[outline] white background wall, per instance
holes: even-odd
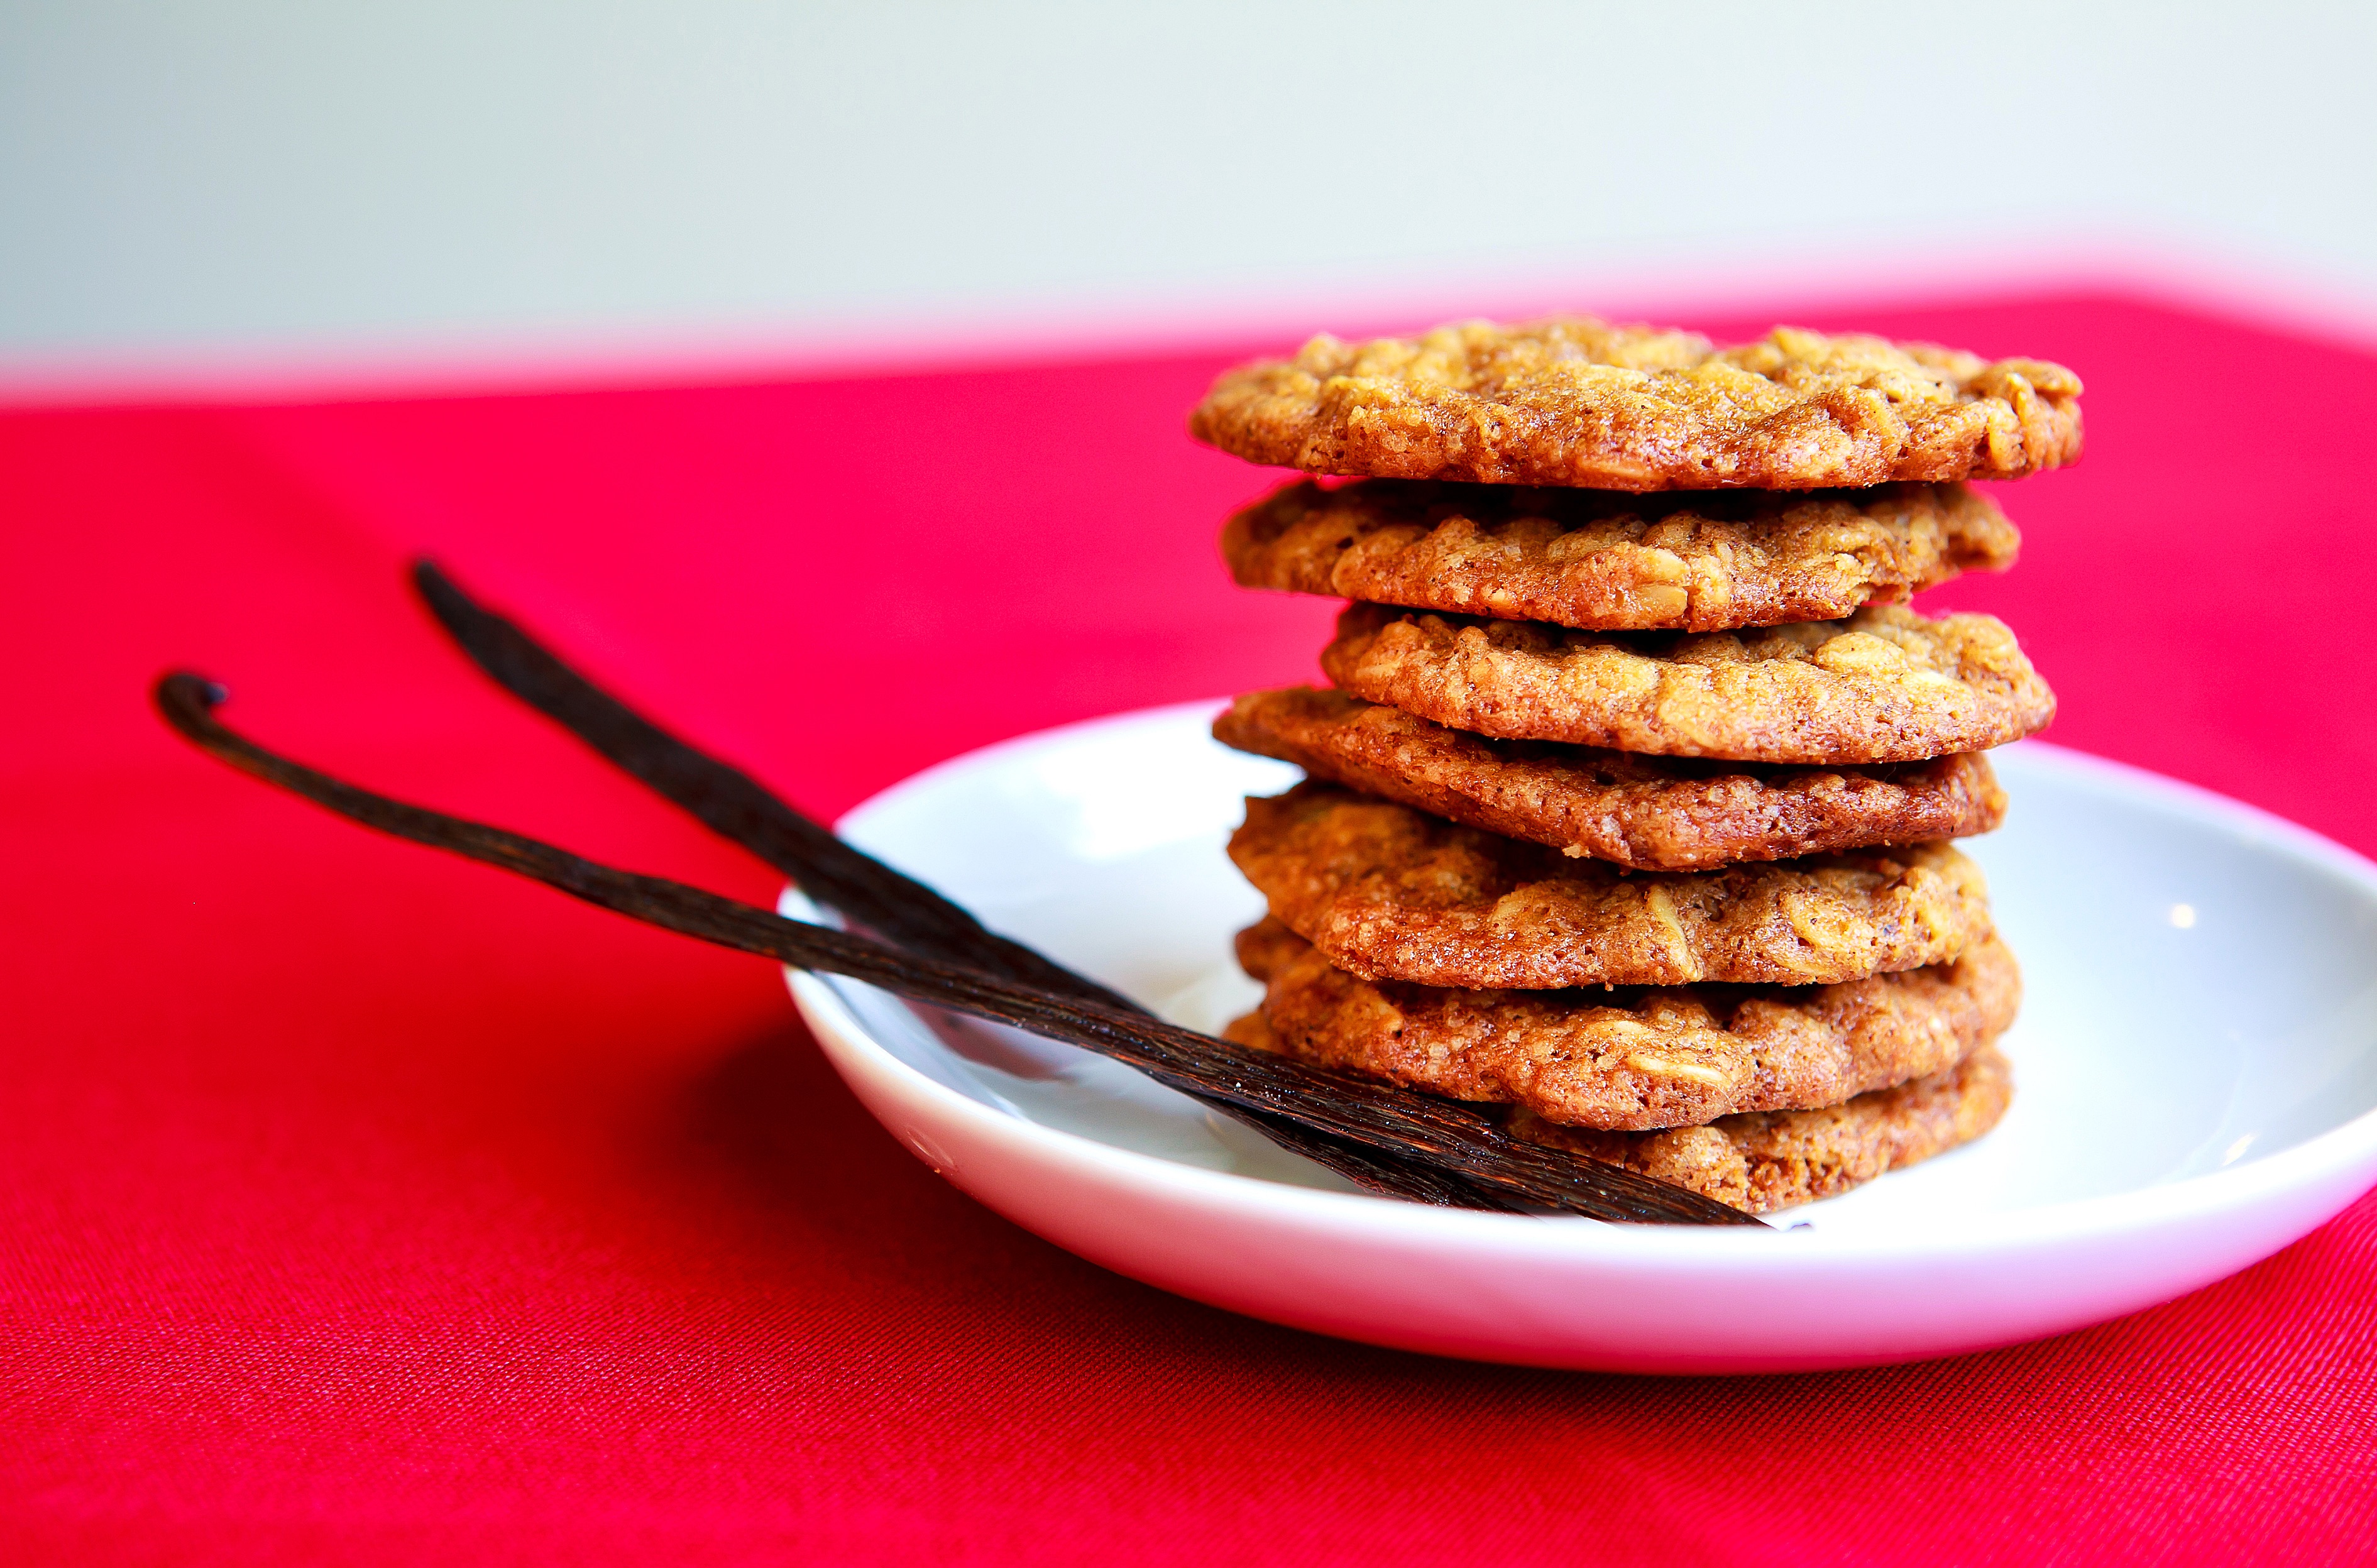
[[[719,0],[411,0],[401,5],[251,0],[0,0],[0,364],[596,341],[817,341],[1002,322],[1051,329],[1248,311],[1262,302],[1413,298],[1598,280],[1622,291],[1748,279],[2041,271],[2112,250],[2124,265],[2233,263],[2368,302],[2377,287],[2377,5],[1666,3],[1642,6],[1216,0],[1188,7],[1066,3],[738,6]]]

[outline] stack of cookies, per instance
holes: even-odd
[[[1241,585],[1350,599],[1320,663],[1332,686],[1242,696],[1214,726],[1224,743],[1301,765],[1307,782],[1248,808],[1229,851],[1271,913],[1238,940],[1239,960],[1267,993],[1232,1038],[1463,1099],[1508,1105],[1514,1132],[1764,1213],[1832,1194],[1987,1132],[2010,1101],[2010,1070],[1993,1045],[2019,1005],[2019,971],[1993,928],[1983,877],[1951,841],[1996,827],[2006,806],[1985,751],[2045,726],[2055,701],[2002,623],[1978,614],[1926,618],[1898,602],[1964,572],[2010,566],[2019,537],[1994,502],[1962,481],[2011,479],[2077,459],[2080,384],[2060,365],[1790,329],[1726,350],[1692,334],[1566,318],[1506,328],[1476,323],[1356,345],[1320,337],[1294,357],[1226,373],[1191,417],[1195,437],[1247,460],[1347,479],[1296,482],[1228,521],[1222,548]]]

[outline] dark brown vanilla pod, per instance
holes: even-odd
[[[900,995],[1095,1049],[1138,1067],[1166,1085],[1209,1095],[1451,1171],[1525,1203],[1624,1222],[1762,1226],[1754,1217],[1682,1189],[1515,1141],[1480,1111],[1274,1057],[1085,999],[1062,995],[827,928],[797,922],[683,884],[611,868],[519,834],[378,796],[285,759],[240,736],[212,716],[223,688],[194,674],[173,673],[158,680],[153,700],[169,724],[218,760],[374,829],[526,875],[583,900],[666,929],[800,967],[844,975]]]
[[[985,928],[960,905],[850,845],[740,770],[677,738],[594,685],[513,622],[475,602],[434,563],[423,558],[412,567],[414,588],[456,643],[500,686],[555,721],[615,765],[791,879],[814,902],[904,947],[962,961],[974,969],[1134,1012],[1145,1011],[1129,999]],[[1271,1115],[1200,1095],[1200,1101],[1374,1192],[1433,1204],[1509,1211],[1509,1201],[1448,1173],[1404,1162]]]

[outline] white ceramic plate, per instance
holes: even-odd
[[[794,996],[840,1071],[870,1108],[933,1167],[1000,1214],[1105,1266],[1200,1300],[1327,1334],[1450,1355],[1555,1366],[1667,1371],[1742,1371],[1841,1367],[1952,1354],[2055,1334],[2144,1307],[2233,1273],[2321,1225],[2377,1177],[2377,866],[2264,813],[2156,776],[2033,743],[1995,754],[2013,804],[2007,827],[1967,846],[1989,872],[2001,927],[2025,967],[2026,1004],[2003,1046],[2016,1068],[2016,1099],[2001,1126],[1977,1144],[1786,1216],[1782,1232],[1638,1227],[1440,1210],[1374,1198],[1113,1061],[999,1028],[922,1013],[866,986],[796,973]],[[858,808],[841,825],[852,841],[959,900],[989,924],[1188,1024],[1212,1029],[1259,993],[1230,962],[1230,938],[1261,905],[1222,853],[1244,796],[1285,788],[1297,771],[1212,743],[1211,702],[1120,716],[1004,743],[926,772]]]

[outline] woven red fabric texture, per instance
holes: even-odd
[[[354,779],[756,900],[772,879],[499,695],[440,640],[400,577],[424,549],[650,710],[826,814],[958,750],[1062,720],[1311,676],[1332,606],[1232,589],[1214,556],[1218,521],[1274,477],[1192,446],[1182,425],[1219,354],[875,377],[329,403],[15,410],[0,416],[11,715],[0,766],[7,936],[0,945],[0,1546],[12,1562],[1694,1563],[2329,1562],[2377,1557],[2377,1199],[2256,1268],[2182,1300],[2060,1340],[1935,1364],[1817,1377],[1654,1381],[1473,1366],[1331,1342],[1176,1299],[1076,1260],[972,1204],[873,1124],[818,1059],[768,966],[632,926],[499,874],[363,832],[200,759],[149,713],[148,681],[177,664],[225,679],[239,726]],[[2339,344],[2121,298],[2075,295],[1810,320],[2065,361],[2087,379],[2087,461],[2002,491],[2028,542],[2019,569],[1933,597],[2007,617],[2064,700],[2052,738],[2228,791],[2377,853],[2377,508],[2370,484],[2377,357]]]

